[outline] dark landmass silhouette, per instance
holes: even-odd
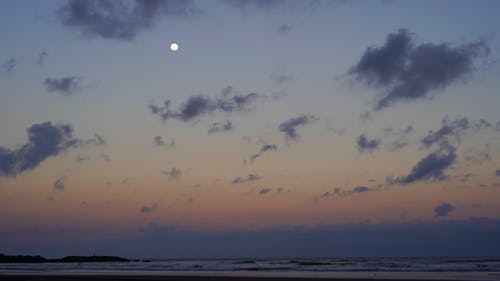
[[[124,258],[112,256],[68,256],[58,259],[47,259],[41,256],[37,255],[38,256],[20,255],[15,256],[0,254],[0,263],[38,263],[61,262],[65,263],[78,262],[78,263],[85,262],[126,262],[131,261]]]

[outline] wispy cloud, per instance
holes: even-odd
[[[171,137],[169,141],[164,140],[162,136],[154,136],[153,141],[154,145],[157,146],[165,146],[174,147],[175,145],[175,139]]]
[[[144,214],[146,213],[150,213],[156,210],[157,206],[157,204],[154,204],[150,205],[146,205],[141,207],[139,211]]]
[[[3,63],[3,67],[6,72],[12,72],[14,70],[18,63],[18,60],[14,58],[11,58],[9,59]]]
[[[476,129],[488,128],[492,126],[489,122],[483,119],[479,119],[478,121],[472,122],[466,117],[462,117],[454,120],[449,120],[449,118],[444,118],[442,121],[442,126],[436,131],[429,131],[427,135],[423,139],[422,137],[421,143],[427,148],[435,144],[439,144],[448,143],[454,140],[459,142],[463,133],[469,129]]]
[[[273,144],[263,144],[260,150],[256,153],[250,156],[249,161],[251,163],[255,162],[254,161],[265,153],[271,151],[277,151],[278,147],[277,145]]]
[[[69,76],[68,77],[54,78],[45,78],[44,83],[47,92],[55,92],[65,96],[70,96],[82,88],[81,83],[83,79],[81,77]]]
[[[252,181],[260,180],[261,178],[256,174],[250,174],[246,177],[238,177],[232,180],[231,183],[234,184],[239,184]]]
[[[211,124],[208,130],[208,134],[213,134],[230,131],[234,128],[233,127],[232,122],[231,122],[227,120],[224,122],[215,122]]]
[[[175,167],[170,168],[172,169],[166,171],[162,171],[162,174],[166,175],[170,180],[176,180],[182,177],[182,175],[183,175],[181,170]]]
[[[319,119],[319,118],[313,115],[300,115],[300,116],[292,118],[289,119],[281,123],[278,128],[280,132],[284,133],[286,138],[292,140],[296,140],[300,137],[299,136],[296,131],[296,127],[303,126],[304,126],[314,121],[320,120]]]
[[[232,88],[228,91],[226,87],[218,97],[212,97],[201,95],[197,95],[189,97],[186,102],[183,103],[178,110],[174,111],[170,107],[170,100],[166,100],[162,105],[149,104],[149,108],[152,114],[157,115],[162,121],[166,121],[170,119],[176,119],[185,122],[191,121],[204,115],[205,115],[217,112],[223,112],[227,113],[236,112],[247,111],[251,109],[251,105],[255,100],[265,97],[256,93],[251,93],[244,95],[232,95]]]

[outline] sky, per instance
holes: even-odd
[[[183,1],[179,0],[123,1],[92,0],[30,1],[0,1],[0,154],[0,252],[11,254],[38,254],[52,256],[95,253],[133,257],[302,257],[445,255],[498,255],[500,228],[500,79],[499,1],[383,1],[243,0]],[[179,45],[177,52],[169,49],[171,42]]]

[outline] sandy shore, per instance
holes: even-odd
[[[487,281],[500,280],[500,272],[305,272],[281,271],[277,272],[269,271],[156,271],[130,270],[122,270],[118,271],[110,270],[58,270],[54,271],[6,270],[0,270],[0,280],[27,281],[44,281],[48,280],[63,281],[71,281],[76,280],[80,281],[95,280],[111,281],[118,280],[133,280],[154,281],[158,280],[183,281],[191,280],[198,281],[213,281],[217,280],[226,281],[281,281],[305,281],[314,279],[331,280],[433,280],[465,280],[478,281],[482,280]]]

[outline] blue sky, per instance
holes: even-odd
[[[155,241],[189,232],[195,239],[208,236],[207,240],[239,231],[257,231],[272,240],[275,232],[290,233],[294,245],[302,236],[288,229],[301,226],[318,235],[319,243],[295,252],[270,252],[259,242],[242,234],[260,253],[240,251],[239,255],[328,255],[318,246],[323,242],[339,249],[331,240],[337,230],[347,228],[354,233],[397,230],[395,235],[406,243],[402,228],[445,229],[456,223],[466,230],[479,223],[478,238],[491,229],[498,229],[500,185],[500,148],[499,43],[498,1],[304,1],[286,0],[264,1],[86,1],[71,0],[65,1],[4,1],[0,3],[0,35],[3,39],[0,59],[0,221],[2,225],[0,251],[26,252],[33,248],[50,256],[67,252],[49,250],[59,247],[71,254],[116,238],[116,247],[108,248],[110,255],[130,240],[147,242],[149,226],[158,226]],[[195,256],[214,257],[237,255],[209,250],[205,253],[185,250]],[[119,253],[130,256],[158,256],[162,254],[132,249]],[[352,255],[375,255],[381,251],[367,245]],[[488,249],[474,246],[462,254],[489,255]],[[463,243],[458,236],[450,232],[450,246]],[[431,255],[439,254],[432,245],[422,240]],[[168,48],[173,41],[181,46],[175,53]],[[82,247],[62,247],[62,239]],[[417,246],[408,248],[408,254],[419,254]],[[388,247],[387,254],[405,254]],[[449,247],[442,254],[459,254]]]

